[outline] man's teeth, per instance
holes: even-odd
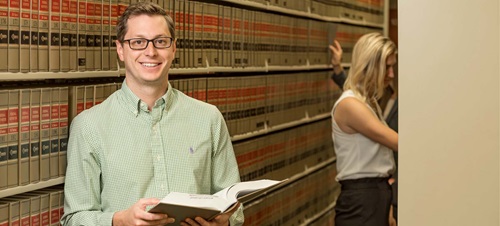
[[[143,66],[150,67],[154,67],[158,65],[159,64],[153,63],[142,63]]]

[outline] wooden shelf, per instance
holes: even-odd
[[[14,195],[36,190],[56,185],[64,183],[64,177],[58,177],[60,178],[51,179],[47,181],[41,181],[37,183],[25,185],[26,186],[20,186],[9,188],[4,190],[0,190],[0,198],[1,198]]]

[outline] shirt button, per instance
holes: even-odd
[[[161,188],[161,190],[164,191],[165,189],[164,185],[162,183]]]
[[[157,160],[160,161],[161,160],[161,156],[159,155],[157,155]]]

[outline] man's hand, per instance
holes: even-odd
[[[332,54],[331,62],[334,67],[339,66],[340,66],[342,59],[342,57],[343,51],[341,46],[337,40],[334,40],[334,41],[333,45],[329,45],[329,48]]]
[[[241,204],[239,202],[235,204],[237,205],[233,207],[232,207],[231,211],[227,212],[224,213],[219,215],[212,220],[211,221],[207,221],[204,219],[200,217],[196,217],[195,220],[188,218],[181,222],[181,226],[229,226],[229,219],[234,212],[239,208]]]
[[[145,198],[141,199],[133,205],[128,209],[120,211],[115,213],[113,217],[113,226],[151,225],[164,225],[169,224],[174,222],[176,220],[173,218],[168,218],[167,214],[150,213],[146,211],[146,207],[150,205],[155,205],[161,200],[154,198]]]

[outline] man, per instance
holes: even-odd
[[[198,217],[191,219],[174,219],[164,214],[155,214],[147,212],[150,206],[157,204],[162,197],[173,191],[189,193],[211,194],[239,181],[239,172],[227,127],[221,114],[216,107],[189,97],[177,90],[172,88],[168,81],[168,72],[175,54],[176,47],[173,21],[160,6],[149,2],[141,2],[128,7],[121,17],[117,26],[117,54],[126,66],[125,79],[121,88],[100,104],[79,114],[72,122],[68,150],[68,165],[65,180],[65,207],[61,223],[67,225],[162,225],[184,221],[181,225],[241,225],[244,219],[241,207],[230,213],[220,215],[210,222]]]

